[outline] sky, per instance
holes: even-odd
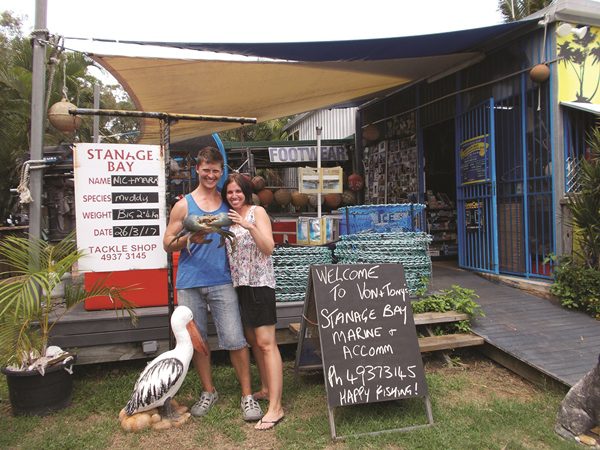
[[[170,0],[166,1],[148,0],[47,0],[47,29],[53,34],[65,37],[65,48],[94,53],[185,58],[244,59],[230,55],[151,47],[108,44],[90,41],[94,39],[182,42],[285,42],[365,39],[427,34],[481,27],[502,23],[497,0],[303,0],[291,2],[283,0]],[[30,34],[35,22],[35,0],[0,0],[0,11],[8,10],[24,18],[24,35]],[[110,75],[103,71],[98,76],[112,82]],[[73,40],[68,37],[86,38],[87,40]]]
[[[203,42],[277,42],[360,39],[425,34],[486,26],[501,23],[503,19],[498,11],[498,0],[301,0],[292,2],[268,0],[215,0],[170,0],[166,1],[146,0],[47,0],[47,27],[51,33],[69,37],[103,38],[107,39]],[[32,30],[35,14],[35,0],[0,0],[0,10],[10,10],[19,15],[27,15],[26,33]]]

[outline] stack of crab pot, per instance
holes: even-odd
[[[304,301],[307,287],[309,268],[311,264],[332,264],[332,251],[327,247],[315,246],[311,247],[307,246],[279,246],[275,248],[272,256],[276,281],[276,298],[278,302]]]

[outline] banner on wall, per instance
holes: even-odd
[[[79,270],[83,272],[99,272],[167,268],[167,256],[162,246],[162,239],[166,226],[165,201],[165,165],[161,147],[155,145],[82,143],[74,146],[74,161],[77,244],[85,255],[79,262]]]
[[[575,102],[600,104],[600,92],[597,88],[600,82],[600,66],[597,54],[600,41],[600,27],[588,27],[587,33],[581,39],[572,33],[562,37],[557,36],[557,54],[558,94],[560,102]]]

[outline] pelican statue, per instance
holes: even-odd
[[[171,407],[171,400],[178,391],[184,381],[194,350],[208,355],[208,350],[193,320],[192,310],[185,306],[177,306],[171,318],[171,327],[176,340],[176,347],[172,350],[165,352],[150,362],[142,372],[136,382],[130,399],[125,407],[125,413],[130,416],[136,413],[147,411],[158,407],[162,417],[176,418],[177,414]]]

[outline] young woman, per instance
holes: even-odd
[[[262,387],[256,397],[269,399],[268,410],[254,428],[261,430],[271,429],[284,418],[284,413],[281,402],[283,379],[281,355],[276,341],[275,326],[276,322],[275,287],[275,279],[271,256],[274,246],[270,220],[264,208],[252,204],[252,185],[249,179],[238,173],[233,173],[228,178],[221,192],[223,198],[231,208],[228,214],[234,224],[229,228],[236,236],[235,249],[228,240],[227,246],[233,284],[238,294],[245,336],[250,345],[259,369]]]

